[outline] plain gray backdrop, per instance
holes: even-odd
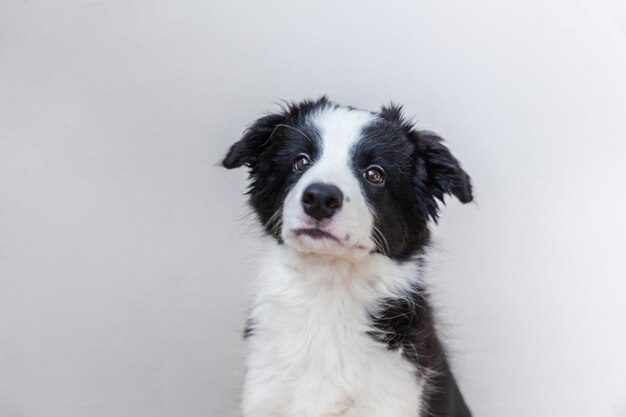
[[[241,334],[257,252],[264,243],[243,201],[245,171],[229,172],[216,165],[249,122],[280,101],[327,95],[341,103],[374,110],[391,100],[401,103],[420,126],[442,133],[475,182],[476,203],[464,206],[450,200],[435,233],[429,276],[460,385],[477,417],[626,417],[626,197],[626,8],[622,1],[325,1],[157,1],[1,0],[0,5],[0,417],[236,417],[245,352]]]

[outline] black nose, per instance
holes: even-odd
[[[343,201],[343,194],[339,188],[331,184],[317,183],[313,183],[304,190],[302,197],[302,205],[305,213],[319,221],[325,218],[329,218],[337,211],[341,208]]]

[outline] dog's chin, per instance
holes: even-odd
[[[363,245],[350,245],[335,235],[325,230],[316,228],[298,228],[290,230],[283,234],[285,244],[300,253],[312,255],[319,255],[328,258],[339,258],[348,260],[354,262],[361,260],[371,252],[371,249]]]

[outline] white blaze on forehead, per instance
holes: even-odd
[[[361,138],[364,129],[376,119],[375,115],[365,111],[342,108],[324,108],[310,115],[308,121],[317,128],[321,141],[320,155],[306,171],[288,194],[284,202],[282,234],[287,243],[296,246],[300,250],[332,254],[339,256],[343,253],[344,257],[361,256],[372,248],[371,234],[373,218],[361,188],[359,173],[354,172],[352,164],[352,150]],[[336,242],[303,240],[290,235],[290,232],[297,229],[311,227],[310,219],[303,209],[301,203],[303,191],[311,184],[320,182],[334,185],[340,189],[344,196],[344,205],[321,227],[337,238]]]
[[[321,159],[315,163],[323,164],[326,169],[333,167],[337,168],[342,167],[350,167],[350,152],[353,147],[359,140],[365,127],[375,120],[375,116],[369,112],[360,110],[353,110],[345,108],[326,108],[312,115],[311,120],[318,129],[322,140],[322,148]]]

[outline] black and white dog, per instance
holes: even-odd
[[[422,259],[429,237],[428,221],[437,220],[438,204],[449,193],[465,203],[472,200],[470,179],[436,133],[418,130],[402,115],[401,108],[390,104],[376,113],[340,106],[325,98],[286,105],[280,112],[260,118],[247,129],[242,139],[231,147],[222,164],[228,169],[246,165],[249,169],[249,202],[268,233],[275,241],[260,270],[259,286],[245,333],[250,345],[242,408],[245,417],[464,417],[471,416],[456,383],[435,330],[433,316],[423,284]]]

